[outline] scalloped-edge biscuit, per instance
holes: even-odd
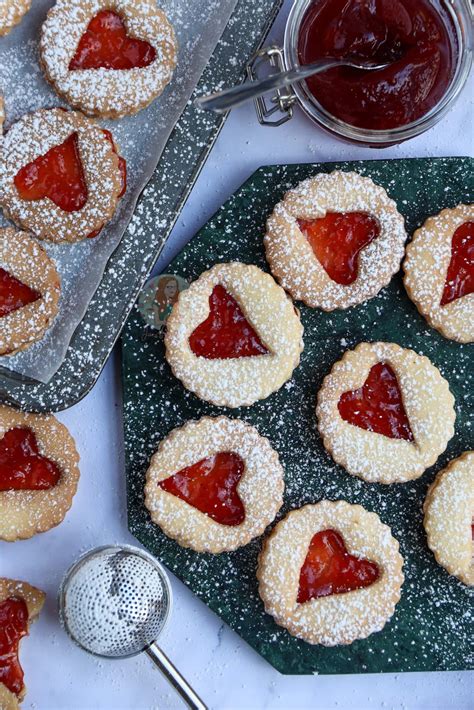
[[[412,240],[407,247],[403,266],[404,272],[404,285],[409,297],[431,326],[447,338],[463,343],[474,342],[474,291],[441,306],[442,298],[452,254],[452,238],[457,229],[466,222],[474,222],[474,205],[461,204],[452,209],[444,209],[438,214],[427,219],[423,226],[415,231]]]
[[[142,0],[135,2],[128,0],[58,0],[49,12],[42,28],[40,47],[41,64],[47,79],[67,102],[89,115],[114,118],[137,113],[159,96],[170,81],[177,62],[177,46],[174,30],[163,11],[157,7],[155,0]],[[69,66],[78,45],[90,22],[102,10],[112,10],[120,16],[129,35],[149,43],[156,50],[156,58],[149,66],[124,70],[103,68],[79,70],[70,70]]]
[[[399,544],[392,535],[389,527],[381,522],[377,514],[367,511],[359,505],[352,505],[342,500],[334,501],[325,500],[292,511],[277,524],[265,542],[259,557],[257,576],[259,584],[259,591],[267,613],[274,617],[276,623],[285,628],[293,635],[311,644],[320,644],[326,646],[345,645],[381,630],[392,616],[400,597],[400,592],[404,579],[402,570],[403,559],[399,552]],[[301,569],[304,563],[312,538],[316,533],[328,529],[339,532],[349,553],[375,562],[380,569],[380,576],[372,585],[347,592],[311,599],[303,604],[297,602]]]
[[[0,603],[8,599],[20,599],[25,602],[28,612],[28,628],[37,619],[45,601],[45,593],[25,582],[2,577],[0,577]],[[0,710],[19,710],[19,703],[24,699],[26,692],[26,687],[24,686],[19,696],[12,693],[0,680]]]
[[[41,294],[39,299],[0,317],[0,355],[12,354],[25,349],[42,338],[57,314],[61,289],[61,281],[54,262],[40,245],[26,233],[12,228],[0,228],[0,267],[29,287]]]
[[[13,27],[20,23],[23,17],[28,11],[31,5],[31,0],[1,0],[0,5],[0,36],[3,36],[9,33]]]
[[[37,533],[44,532],[61,523],[70,508],[77,489],[80,474],[78,466],[79,457],[74,440],[67,428],[52,415],[47,415],[21,412],[0,404],[0,439],[13,427],[23,427],[31,430],[35,434],[40,452],[58,465],[61,470],[61,477],[55,486],[46,490],[14,490],[0,491],[0,539],[10,542],[31,537]]]
[[[202,399],[220,406],[231,407],[248,406],[278,390],[291,376],[300,359],[303,348],[303,330],[298,313],[289,297],[270,275],[260,270],[257,266],[231,262],[216,265],[204,273],[185,290],[181,291],[167,322],[167,332],[165,338],[166,358],[176,376],[186,388]],[[190,347],[189,338],[196,328],[207,319],[210,311],[209,299],[216,285],[222,285],[237,302],[248,321],[265,344],[269,352],[263,355],[225,359],[209,359],[195,354]]]
[[[450,391],[448,383],[428,358],[393,343],[375,342],[359,344],[354,350],[347,351],[341,359],[333,365],[331,372],[326,376],[318,393],[317,408],[318,429],[323,439],[323,444],[334,460],[349,472],[371,483],[375,482],[388,484],[408,481],[417,478],[436,461],[454,434],[455,413],[453,396]],[[351,424],[343,419],[339,413],[338,404],[342,393],[362,388],[372,367],[381,362],[387,363],[395,373],[414,441],[389,437]]]
[[[267,230],[264,239],[267,260],[274,276],[295,300],[301,300],[310,307],[329,311],[348,308],[372,298],[389,283],[393,275],[399,270],[404,251],[404,244],[407,237],[403,217],[398,211],[396,203],[389,198],[385,189],[355,172],[335,171],[329,174],[321,173],[304,181],[286,193],[282,201],[277,204],[267,222]],[[359,253],[357,278],[352,284],[344,285],[332,280],[318,260],[308,240],[299,227],[298,219],[311,220],[324,217],[329,212],[362,212],[377,218],[380,234]]]
[[[474,575],[472,526],[474,518],[474,451],[468,451],[449,463],[447,467],[438,473],[427,493],[424,505],[424,525],[427,536],[427,542],[437,561],[449,574],[457,577],[468,586],[474,586]]]
[[[146,477],[145,504],[150,512],[153,522],[161,528],[165,534],[174,539],[181,545],[202,552],[218,553],[237,549],[263,533],[266,527],[273,521],[283,502],[284,474],[278,455],[267,438],[261,436],[255,428],[242,421],[221,416],[216,418],[204,417],[197,421],[190,421],[183,426],[172,431],[162,442],[150,462]],[[244,470],[237,487],[237,492],[245,511],[244,521],[237,525],[223,525],[185,501],[159,487],[159,483],[187,467],[222,452],[238,454],[244,463]]]
[[[41,109],[23,116],[10,128],[0,143],[0,204],[6,216],[22,228],[31,232],[40,239],[56,242],[76,242],[97,234],[113,216],[124,187],[119,155],[115,144],[96,122],[80,113],[55,108]],[[87,190],[87,201],[81,209],[73,211],[64,210],[47,197],[35,200],[24,200],[19,195],[14,180],[19,170],[68,139],[73,134],[77,134],[78,147]]]

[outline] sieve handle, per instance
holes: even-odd
[[[208,710],[207,707],[164,653],[156,644],[151,644],[145,651],[161,672],[181,697],[188,707],[192,710]]]

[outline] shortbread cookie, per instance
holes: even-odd
[[[24,116],[12,126],[0,144],[0,204],[6,215],[21,227],[32,232],[39,238],[56,242],[74,242],[97,235],[101,229],[111,218],[124,191],[125,168],[109,131],[104,131],[93,121],[78,113],[57,108],[40,110]]]
[[[23,17],[28,11],[31,4],[31,0],[0,0],[0,36],[3,36],[9,33],[13,27],[20,23]]]
[[[473,540],[474,506],[474,451],[468,451],[448,464],[444,470],[440,471],[428,491],[424,506],[424,525],[427,535],[428,545],[433,552],[438,563],[446,569],[448,573],[457,577],[465,584],[474,586]]]
[[[429,218],[420,229],[416,230],[410,243],[407,248],[404,264],[404,284],[410,298],[431,326],[435,328],[448,338],[459,342],[466,343],[474,341],[474,205],[461,205],[451,209],[444,209],[437,215]]]
[[[291,376],[294,369],[298,364],[303,347],[303,327],[291,301],[270,275],[262,272],[257,266],[234,263],[218,264],[204,273],[186,290],[180,293],[167,322],[166,357],[176,377],[181,380],[185,387],[201,398],[217,405],[231,407],[248,406],[278,390]]]
[[[265,529],[274,519],[283,502],[283,470],[278,457],[267,438],[260,436],[256,429],[242,421],[221,416],[216,418],[204,417],[198,421],[191,421],[182,427],[174,430],[163,440],[151,460],[147,474],[145,490],[145,504],[151,514],[152,520],[169,536],[185,547],[190,547],[196,551],[216,553],[237,549],[263,533]]]
[[[344,309],[363,302],[375,296],[399,269],[404,250],[406,235],[403,218],[393,200],[389,198],[385,190],[370,179],[353,172],[336,171],[330,174],[322,173],[304,181],[286,193],[283,200],[277,204],[267,222],[267,230],[264,240],[267,260],[273,274],[279,282],[295,299],[304,301],[308,306],[325,310]]]
[[[404,578],[402,570],[403,559],[399,552],[398,542],[392,537],[390,528],[381,522],[378,516],[357,505],[352,505],[344,501],[324,501],[314,505],[307,505],[291,512],[276,526],[265,542],[259,558],[258,570],[259,592],[267,612],[293,635],[310,643],[331,646],[351,643],[382,629],[393,614]]]
[[[61,523],[70,507],[77,488],[79,477],[79,457],[74,440],[67,429],[54,416],[20,412],[0,404],[0,538],[9,542],[30,537],[39,532],[44,532]]]
[[[43,337],[57,313],[60,294],[60,279],[54,263],[41,246],[26,233],[12,228],[0,229],[0,355],[10,354],[26,348]]]
[[[19,645],[23,637],[28,635],[30,626],[37,618],[44,604],[45,594],[38,589],[24,582],[0,577],[0,710],[18,710],[20,702],[24,699],[26,692],[23,671],[19,662]]]
[[[392,343],[360,343],[354,350],[347,351],[326,377],[318,394],[317,414],[319,430],[325,447],[336,461],[349,472],[369,482],[387,483],[402,482],[417,478],[436,461],[453,435],[455,418],[454,401],[447,382],[428,358]]]
[[[142,0],[135,2],[128,0],[57,0],[43,25],[40,47],[41,61],[46,77],[70,104],[90,115],[114,118],[138,112],[159,96],[171,79],[176,63],[177,46],[173,29],[162,10],[157,8],[155,0]]]

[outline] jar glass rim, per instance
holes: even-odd
[[[440,101],[425,114],[413,122],[392,129],[380,130],[360,128],[343,121],[326,110],[310,92],[305,81],[294,84],[293,89],[300,107],[315,121],[330,131],[352,141],[369,144],[381,144],[396,143],[416,136],[432,127],[446,114],[460,94],[468,77],[472,63],[473,43],[472,12],[468,0],[441,0],[451,15],[456,31],[458,46],[458,54],[456,68],[448,88]],[[284,61],[287,69],[299,66],[297,46],[300,26],[308,8],[314,0],[294,0],[285,28],[284,41]]]

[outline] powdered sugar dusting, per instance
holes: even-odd
[[[20,22],[24,15],[28,10],[32,0],[2,0],[0,3],[0,36],[8,34],[13,27]]]
[[[158,9],[154,0],[142,0],[131,2],[127,0],[58,0],[43,25],[41,43],[41,59],[47,77],[64,97],[73,105],[93,115],[108,116],[112,118],[136,112],[150,103],[164,88],[171,78],[176,62],[176,50],[174,32],[163,12]],[[149,66],[135,69],[114,71],[103,69],[69,71],[69,65],[77,46],[91,19],[102,9],[114,10],[125,22],[128,34],[146,41],[153,46],[156,52],[156,58]]]
[[[283,200],[276,205],[267,222],[267,232],[264,240],[267,258],[271,271],[295,299],[302,300],[308,305],[330,311],[336,308],[346,308],[360,303],[377,294],[398,270],[403,256],[406,237],[403,218],[397,209],[396,203],[389,198],[385,190],[370,179],[353,172],[336,171],[331,174],[322,173],[304,181],[286,193]],[[308,241],[299,228],[298,219],[312,220],[323,217],[329,212],[347,213],[357,211],[363,212],[377,218],[380,230],[379,235],[361,251],[358,257],[358,276],[351,285],[342,285],[331,279],[316,257]]]
[[[251,405],[257,400],[267,397],[287,380],[298,363],[303,347],[303,329],[292,303],[282,288],[277,285],[271,276],[260,271],[256,266],[235,263],[219,264],[203,274],[186,290],[181,292],[179,298],[168,320],[166,342],[168,360],[175,374],[186,387],[202,398],[222,406],[234,407]],[[208,359],[196,356],[189,345],[189,338],[196,327],[206,319],[209,313],[209,298],[216,284],[222,285],[237,301],[244,314],[265,345],[269,352],[264,355],[226,359]]]
[[[236,549],[262,534],[268,524],[272,522],[283,502],[283,471],[277,455],[266,438],[260,436],[257,430],[242,421],[221,416],[216,418],[205,417],[198,421],[190,421],[182,428],[173,430],[161,443],[158,450],[151,459],[145,490],[146,498],[145,503],[151,514],[153,521],[159,525],[165,533],[183,545],[199,551],[219,552]],[[239,455],[244,462],[245,468],[237,487],[237,491],[245,510],[245,519],[237,526],[222,525],[187,503],[159,488],[158,483],[166,479],[186,467],[221,452],[231,452]]]
[[[235,5],[235,0],[224,0],[205,3],[184,3],[179,0],[164,0],[160,4],[175,29],[179,50],[177,66],[172,81],[159,98],[137,116],[100,124],[111,130],[121,153],[128,162],[128,189],[108,227],[95,240],[86,240],[72,248],[68,245],[46,246],[47,251],[57,262],[62,282],[62,296],[61,313],[46,336],[27,351],[0,362],[2,366],[43,382],[48,382],[61,364],[71,337],[82,318],[103,274],[107,261],[116,248],[131,217],[139,194],[153,172],[174,123],[182,111]],[[15,31],[0,43],[0,92],[5,99],[7,129],[24,114],[42,107],[67,106],[56,94],[44,78],[39,63],[38,40],[40,27],[53,0],[36,0],[26,19]],[[110,277],[117,279],[129,276],[129,256],[131,251],[143,253],[143,261],[150,261],[147,230],[161,230],[166,225],[162,222],[144,222],[140,208],[130,226],[130,246]],[[90,368],[91,352],[97,352],[98,344],[110,331],[117,332],[116,322],[106,324],[109,304],[103,301],[85,336],[87,343],[82,352],[76,354],[73,369]],[[150,198],[155,204],[163,201],[161,181]],[[61,385],[62,397],[68,388],[68,381]],[[170,174],[162,174],[161,179],[165,181],[173,179]],[[0,226],[7,225],[0,216]],[[143,277],[138,269],[137,279]]]
[[[447,462],[472,446],[472,412],[468,396],[474,384],[469,347],[444,339],[418,315],[397,274],[387,288],[359,307],[331,313],[300,307],[306,347],[290,381],[267,399],[235,412],[269,438],[285,470],[285,500],[278,519],[291,510],[325,499],[354,502],[377,514],[399,543],[404,562],[405,583],[393,616],[383,630],[353,644],[335,648],[315,647],[296,639],[264,612],[255,575],[261,540],[228,554],[210,555],[183,548],[154,526],[143,504],[143,488],[147,466],[160,441],[169,431],[191,419],[222,414],[224,410],[206,403],[184,389],[166,364],[161,334],[147,327],[135,309],[124,332],[124,418],[127,465],[129,526],[133,533],[216,613],[265,658],[283,673],[347,673],[448,670],[472,667],[471,638],[472,613],[469,605],[472,592],[438,565],[426,544],[422,521],[422,507],[428,485]],[[365,483],[338,466],[326,451],[317,432],[315,415],[316,393],[335,362],[361,341],[391,341],[427,356],[446,379],[455,398],[456,433],[437,462],[418,479],[390,487]],[[249,179],[166,269],[191,281],[215,263],[246,260],[267,269],[262,243],[266,218],[286,191],[304,179],[325,170],[353,170],[370,177],[396,199],[410,233],[444,206],[454,206],[463,200],[472,200],[466,176],[472,168],[467,159],[427,159],[262,167]]]

